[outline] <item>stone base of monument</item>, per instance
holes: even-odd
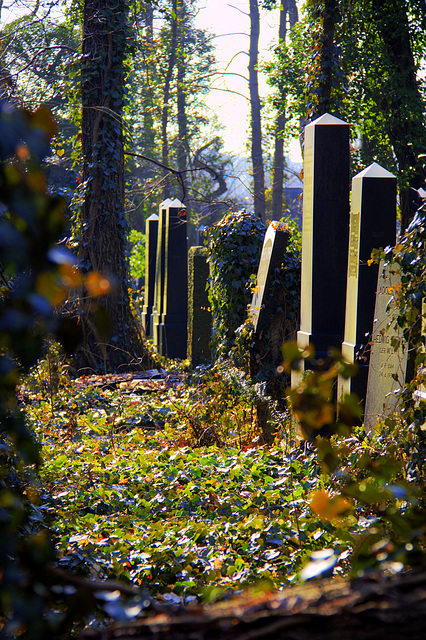
[[[291,376],[291,385],[293,389],[302,381],[305,370],[320,370],[324,371],[328,369],[334,361],[330,350],[334,348],[339,349],[341,346],[342,336],[338,334],[312,334],[302,331],[297,331],[297,344],[300,349],[305,349],[312,348],[314,357],[303,360],[303,369],[293,370]]]
[[[160,354],[168,358],[186,359],[187,355],[187,314],[168,314],[159,325],[160,339]]]

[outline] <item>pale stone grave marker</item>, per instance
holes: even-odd
[[[272,442],[274,437],[273,424],[269,419],[270,415],[270,407],[266,397],[270,397],[277,402],[280,410],[284,410],[285,387],[289,385],[283,372],[278,373],[278,367],[282,364],[281,344],[285,338],[286,318],[282,309],[285,305],[283,285],[280,280],[280,273],[286,250],[289,234],[285,226],[278,222],[272,222],[267,229],[264,239],[257,275],[257,279],[249,312],[249,318],[253,324],[254,331],[250,353],[250,374],[254,381],[259,374],[266,384],[264,389],[265,397],[257,400],[256,407],[258,427],[261,431],[262,442]]]
[[[257,275],[256,286],[252,296],[251,307],[250,305],[249,316],[253,324],[254,332],[258,334],[267,327],[273,310],[270,308],[271,296],[273,288],[273,282],[276,278],[277,272],[280,268],[283,261],[286,248],[289,236],[288,232],[283,224],[278,222],[273,222],[269,225],[265,235]]]
[[[364,428],[370,436],[374,434],[374,426],[397,409],[397,390],[402,388],[405,382],[407,362],[407,346],[402,337],[402,333],[395,327],[395,320],[397,316],[397,310],[394,295],[400,284],[400,275],[399,266],[395,264],[385,265],[381,262],[379,270],[372,336],[372,343],[368,376],[367,393],[364,420]],[[399,348],[395,349],[392,345],[394,340],[398,340]]]

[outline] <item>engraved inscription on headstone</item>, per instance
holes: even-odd
[[[400,285],[400,274],[399,267],[395,264],[386,265],[382,262],[379,267],[379,271],[372,337],[372,343],[368,376],[367,395],[364,419],[364,427],[368,434],[374,434],[374,426],[382,419],[394,412],[397,407],[397,392],[405,383],[407,360],[407,346],[401,334],[395,326],[395,320],[397,316],[397,309],[394,297]],[[395,340],[399,348],[395,349]]]
[[[421,402],[426,402],[426,381],[423,377],[424,382],[419,385],[417,389],[414,393],[414,397],[417,404]],[[426,300],[423,300],[422,305],[422,335],[425,336],[426,334]],[[421,365],[421,366],[424,371],[425,365]],[[426,352],[424,346],[422,352]]]

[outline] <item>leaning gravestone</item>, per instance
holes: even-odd
[[[396,177],[375,162],[353,178],[350,221],[349,250],[344,341],[342,345],[342,355],[347,361],[358,365],[358,371],[355,377],[346,380],[339,376],[338,383],[338,395],[341,399],[345,393],[355,392],[364,403],[366,397],[367,381],[371,349],[371,330],[373,325],[378,273],[378,265],[369,261],[373,249],[394,245],[396,241]]]
[[[212,322],[212,317],[209,305],[208,294],[206,288],[209,276],[208,251],[205,247],[198,246],[189,248],[188,261],[188,345],[187,356],[193,366],[210,363],[211,359],[211,354],[209,344],[211,340]]]
[[[256,280],[256,285],[252,298],[249,314],[250,319],[253,324],[254,332],[258,334],[270,326],[271,317],[275,310],[272,308],[274,283],[276,279],[283,261],[289,236],[287,229],[282,223],[276,222],[271,222],[265,234]]]
[[[159,328],[159,354],[167,357],[185,359],[187,355],[187,324],[188,302],[188,272],[187,225],[186,208],[178,199],[168,202],[165,214],[164,253],[164,271],[163,292],[161,308],[161,322]]]
[[[400,285],[400,275],[399,266],[395,264],[385,264],[381,262],[379,269],[373,327],[372,332],[372,341],[368,378],[365,412],[364,417],[364,428],[369,435],[374,435],[374,425],[397,409],[397,391],[403,387],[405,380],[407,361],[407,345],[402,337],[402,333],[395,326],[395,322],[398,312],[394,297]]]
[[[145,229],[145,277],[144,302],[142,316],[142,326],[146,336],[150,336],[152,332],[151,323],[151,317],[154,300],[155,278],[156,257],[158,237],[159,216],[153,214],[146,220]]]
[[[330,346],[341,348],[344,331],[349,225],[349,124],[327,113],[305,126],[303,207],[301,293],[301,322],[297,337],[298,346],[303,349],[312,344],[318,359],[326,360]],[[298,370],[292,374],[292,386],[296,386],[300,380],[303,372]]]
[[[285,307],[285,292],[281,277],[281,268],[284,260],[289,234],[284,225],[278,222],[271,222],[265,234],[255,287],[249,312],[249,318],[253,325],[253,331],[252,344],[250,350],[250,373],[252,380],[256,381],[260,379],[265,383],[265,395],[277,401],[280,409],[284,409],[283,401],[288,383],[283,373],[278,371],[282,361],[281,346],[286,337],[287,320],[283,311]],[[265,397],[257,401],[256,409],[257,415],[257,425],[264,443],[273,442],[274,437],[273,426],[269,419],[270,404]]]
[[[159,205],[159,217],[157,243],[156,253],[155,272],[154,298],[153,303],[151,320],[150,324],[154,347],[158,353],[161,353],[161,346],[162,338],[160,328],[163,301],[164,279],[165,247],[165,235],[166,213],[167,208],[171,200],[167,199]]]

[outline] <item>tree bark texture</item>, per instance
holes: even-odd
[[[169,167],[169,151],[167,130],[168,122],[170,95],[170,89],[173,72],[176,62],[177,38],[177,0],[172,0],[171,29],[171,39],[168,63],[166,74],[164,81],[162,110],[161,117],[161,137],[162,153],[163,175],[163,199],[169,198],[170,194],[170,190],[168,177],[169,173],[166,167]]]
[[[278,112],[275,123],[274,159],[273,170],[272,201],[272,220],[280,220],[282,215],[283,199],[284,161],[284,142],[283,138],[286,119],[285,117],[284,96],[281,96],[281,101],[278,107]],[[280,11],[279,28],[278,39],[280,44],[285,45],[286,37],[286,29],[288,6],[288,0],[282,0]]]
[[[379,574],[374,574],[358,580],[340,579],[323,580],[267,594],[256,595],[244,594],[232,600],[195,608],[184,608],[173,613],[165,608],[154,617],[125,624],[118,624],[107,629],[87,631],[80,640],[145,640],[149,639],[162,640],[406,640],[424,640],[426,625],[426,573],[424,569],[390,577]]]
[[[251,150],[253,174],[254,192],[254,204],[255,212],[260,215],[264,221],[266,220],[265,201],[265,185],[262,146],[261,115],[261,104],[259,95],[258,76],[257,63],[258,65],[258,46],[260,31],[260,25],[258,0],[250,0],[250,37],[249,60],[248,71],[249,69],[249,82],[251,113]]]
[[[177,119],[178,123],[177,158],[178,170],[180,173],[180,179],[182,187],[182,192],[180,200],[186,205],[188,226],[190,230],[190,214],[189,183],[187,170],[188,168],[188,158],[189,152],[186,102],[185,69],[185,17],[184,4],[183,0],[178,0],[177,27],[177,54],[176,58],[177,62]]]
[[[107,371],[114,370],[125,363],[134,363],[143,353],[142,343],[131,312],[127,281],[126,244],[126,222],[124,202],[124,170],[122,128],[123,86],[123,64],[126,34],[126,4],[124,0],[85,0],[84,15],[81,76],[83,179],[85,189],[81,223],[82,228],[79,255],[80,263],[83,273],[99,273],[98,284],[91,288],[87,286],[81,301],[81,319],[85,340],[76,362],[79,367]]]
[[[312,105],[309,110],[309,119],[313,120],[326,113],[333,113],[337,110],[332,97],[332,88],[336,85],[337,75],[340,71],[337,49],[334,44],[334,40],[336,21],[339,14],[338,0],[324,0],[324,2],[314,2],[314,14],[315,18],[320,20],[320,30],[315,39],[315,55],[313,59],[314,68],[316,77],[313,90],[310,91]]]

